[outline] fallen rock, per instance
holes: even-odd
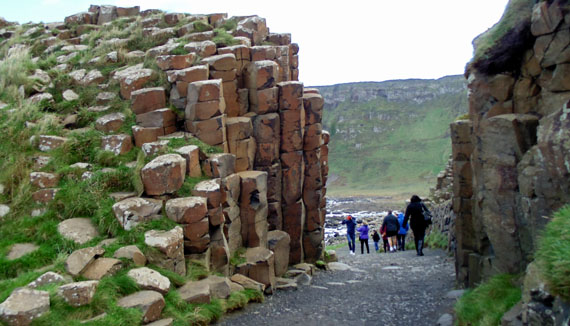
[[[122,298],[118,301],[117,305],[124,308],[135,308],[139,310],[143,313],[143,317],[142,322],[145,324],[159,319],[163,310],[165,306],[165,301],[163,297],[159,292],[146,290],[145,291],[141,291]]]
[[[132,260],[138,266],[142,266],[146,265],[147,260],[146,258],[140,249],[135,245],[132,245],[128,246],[122,247],[116,250],[114,254],[113,258],[126,258]]]
[[[149,262],[163,268],[174,272],[180,275],[186,275],[186,269],[184,253],[184,242],[183,229],[177,225],[174,229],[167,231],[161,231],[153,230],[145,232],[145,243],[149,246],[159,250],[155,251],[151,251],[148,256]]]
[[[222,277],[214,275],[211,275],[204,279],[197,282],[202,283],[206,283],[209,287],[210,295],[217,298],[224,299],[228,297],[231,293],[231,283],[229,279],[225,277]]]
[[[63,285],[58,288],[58,295],[64,298],[67,303],[72,306],[77,307],[89,304],[92,300],[96,292],[99,281],[84,281],[82,282],[77,282]]]
[[[211,299],[210,289],[209,288],[209,284],[205,283],[197,282],[189,282],[177,290],[179,295],[181,299],[189,303],[210,303]]]
[[[181,156],[177,154],[168,154],[157,157],[143,167],[141,171],[141,177],[144,185],[145,191],[148,195],[161,195],[176,192],[182,185],[184,181],[186,173],[186,160]]]
[[[53,272],[46,272],[39,277],[35,280],[31,282],[26,286],[29,288],[34,289],[44,285],[62,283],[66,281],[66,279],[61,275],[57,273]]]
[[[50,308],[50,302],[49,293],[45,291],[41,291],[24,288],[17,288],[0,306],[0,320],[11,326],[26,326],[31,324],[33,320],[45,314]]]
[[[112,207],[115,215],[122,227],[127,231],[132,229],[140,223],[146,222],[155,219],[159,219],[162,208],[162,202],[158,200],[147,198],[140,198],[129,198],[114,204]]]
[[[273,252],[268,249],[260,247],[256,247],[254,248],[248,248],[246,252],[246,262],[237,266],[237,273],[242,274],[252,279],[265,285],[266,289],[270,288],[273,289],[275,285],[274,258]]]
[[[90,218],[73,218],[60,222],[58,226],[58,232],[65,238],[73,241],[78,244],[84,244],[90,241],[99,235],[98,231],[92,222]]]
[[[105,251],[102,247],[89,247],[74,251],[67,259],[65,264],[66,270],[69,274],[75,277],[80,275],[81,273],[85,271],[88,266],[99,256],[103,255]]]
[[[133,279],[138,286],[142,289],[147,290],[151,290],[159,292],[165,294],[169,291],[171,283],[169,279],[158,272],[149,268],[143,267],[141,268],[131,269],[127,275]]]
[[[122,263],[120,260],[112,258],[98,258],[93,262],[86,267],[82,274],[82,276],[88,279],[93,280],[99,280],[106,276],[112,275],[119,271],[122,267]]]

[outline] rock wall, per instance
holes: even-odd
[[[113,78],[120,83],[122,99],[130,100],[137,124],[132,131],[135,145],[141,147],[146,155],[155,155],[165,146],[164,139],[196,137],[206,144],[220,148],[224,154],[207,155],[194,146],[181,147],[176,153],[160,156],[145,166],[141,175],[145,188],[144,196],[165,202],[168,217],[180,224],[183,230],[186,257],[204,259],[214,271],[228,275],[230,257],[240,248],[268,247],[268,231],[283,230],[290,236],[288,263],[313,262],[321,258],[323,246],[328,147],[328,134],[323,132],[321,123],[324,100],[316,89],[307,89],[298,81],[299,46],[291,41],[291,35],[270,33],[265,20],[257,16],[227,18],[227,14],[197,15],[151,11],[140,12],[138,7],[91,6],[89,11],[65,18],[68,25],[102,25],[127,16],[135,23],[141,21],[144,37],[165,39],[162,44],[137,55],[156,63],[160,71],[149,69],[140,64],[116,72]],[[186,177],[198,177],[204,174],[212,179],[197,184],[189,198],[174,198],[173,194],[182,186]],[[214,41],[218,32],[212,30],[225,24],[236,24],[230,45]],[[129,135],[123,135],[108,145],[121,154],[132,141]],[[145,86],[158,72],[167,80],[167,85],[156,87]],[[121,214],[124,225],[135,225],[153,217],[130,216],[126,222]],[[85,71],[78,79],[84,80]],[[283,260],[274,263],[283,265]]]
[[[570,43],[570,6],[564,1],[542,1],[534,5],[529,20],[522,22],[489,50],[488,57],[474,60],[466,69],[469,85],[469,120],[463,120],[450,124],[453,150],[453,210],[456,215],[455,232],[457,243],[455,251],[457,282],[465,286],[471,286],[495,273],[522,273],[531,260],[537,237],[552,213],[570,200],[570,102],[570,83],[568,47]],[[511,41],[518,36],[523,52],[510,53],[501,46]],[[495,60],[499,57],[510,62],[508,66],[495,65],[484,60]]]

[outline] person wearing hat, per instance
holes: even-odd
[[[346,219],[342,221],[342,224],[346,224],[347,226],[347,237],[350,253],[351,255],[355,255],[355,234],[356,220],[350,215],[348,215]]]

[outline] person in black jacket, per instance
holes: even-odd
[[[400,228],[400,225],[398,219],[393,215],[391,210],[389,210],[388,215],[384,218],[382,226],[382,229],[385,225],[386,229],[386,235],[387,235],[390,247],[390,251],[396,251],[396,237]]]
[[[415,244],[418,257],[419,256],[423,256],[423,247],[425,234],[425,230],[429,225],[425,220],[423,213],[423,209],[428,210],[422,202],[419,196],[414,195],[411,197],[410,204],[407,206],[404,218],[404,228],[406,228],[409,221],[414,237]]]

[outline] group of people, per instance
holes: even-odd
[[[414,239],[416,250],[418,256],[424,256],[423,251],[425,231],[429,225],[424,215],[424,212],[429,212],[418,195],[413,195],[410,200],[410,204],[406,208],[405,214],[394,212],[390,209],[387,215],[384,219],[380,230],[380,234],[374,229],[372,237],[374,242],[375,250],[378,251],[380,238],[382,238],[384,252],[393,252],[398,250],[405,251],[405,239],[410,226],[414,235]],[[364,246],[369,254],[369,247],[368,243],[369,235],[369,226],[365,221],[357,228],[358,221],[349,214],[346,219],[341,222],[347,226],[347,236],[350,254],[355,256],[355,245],[356,231],[359,231],[359,238],[361,246],[361,254],[364,254]]]

